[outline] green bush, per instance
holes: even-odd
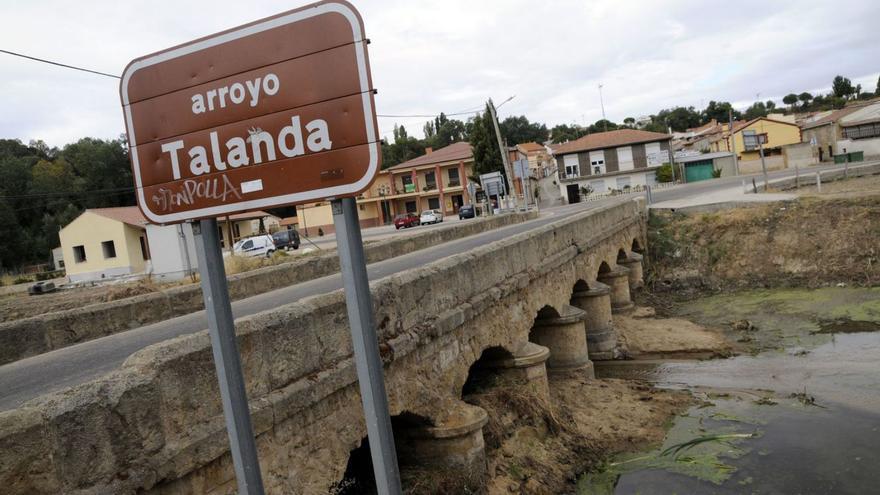
[[[34,280],[29,277],[23,276],[19,276],[13,280],[13,284],[20,284],[33,282]]]
[[[656,170],[656,178],[658,182],[665,183],[672,182],[673,178],[672,173],[672,167],[670,163],[665,163]]]

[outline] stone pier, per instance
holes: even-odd
[[[532,341],[549,349],[550,354],[547,364],[549,371],[564,371],[582,369],[591,377],[594,377],[593,364],[589,358],[585,327],[586,312],[579,308],[569,305],[565,305],[560,316],[539,318],[535,321],[531,335]]]
[[[404,466],[417,466],[439,471],[453,471],[463,480],[481,481],[485,478],[487,466],[482,428],[489,420],[484,409],[458,400],[449,406],[442,417],[438,418],[433,425],[406,425],[395,430],[395,440],[399,462]]]
[[[613,351],[617,343],[617,335],[613,328],[611,302],[610,295],[611,291],[610,287],[599,282],[592,282],[588,290],[577,291],[572,294],[571,304],[585,312],[585,318],[584,323],[590,360],[613,360]]]
[[[484,368],[495,370],[502,382],[517,384],[532,387],[538,396],[549,402],[549,386],[547,376],[546,363],[551,354],[548,348],[528,342],[523,345],[510,357],[506,357],[485,363]]]
[[[629,271],[626,267],[618,266],[609,271],[599,275],[598,281],[607,285],[610,287],[610,295],[612,312],[616,314],[619,313],[629,313],[634,307],[630,294]]]
[[[635,290],[644,287],[643,270],[643,257],[641,254],[634,252],[630,252],[625,260],[618,261],[618,264],[626,267],[629,271],[628,277],[630,289]]]

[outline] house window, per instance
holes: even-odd
[[[765,144],[769,143],[767,133],[757,134],[755,130],[744,130],[743,135],[744,149],[747,151],[752,151],[760,149],[760,144]]]
[[[459,170],[455,168],[448,169],[449,187],[457,187],[461,185],[460,181]]]
[[[880,123],[868,123],[870,124],[865,124],[843,128],[843,136],[848,139],[860,139],[880,137]]]
[[[605,164],[604,160],[595,160],[591,162],[591,166],[593,171],[593,175],[600,175],[605,173]]]
[[[403,190],[398,193],[406,193],[415,192],[415,187],[411,175],[405,175],[401,177],[401,181]]]
[[[83,245],[73,246],[74,259],[76,263],[81,263],[86,261],[86,256],[85,249]]]
[[[617,189],[622,191],[627,190],[631,188],[631,179],[628,175],[624,177],[618,177],[616,180],[616,185]]]
[[[428,201],[428,205],[429,209],[439,209],[440,205],[439,200],[438,198],[429,198]]]
[[[565,177],[576,177],[580,176],[579,163],[577,154],[567,154],[569,155],[564,155]]]
[[[407,213],[415,213],[417,210],[417,206],[415,201],[407,201],[405,204],[405,209]]]
[[[104,259],[116,258],[116,253],[114,241],[110,240],[111,241],[104,241],[101,243]]]
[[[425,177],[426,186],[426,190],[431,190],[436,189],[436,178],[435,174],[432,170],[431,172],[426,172]]]
[[[140,236],[140,245],[143,259],[145,260],[149,260],[151,258],[149,249],[146,238],[144,236]]]

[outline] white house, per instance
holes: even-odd
[[[559,183],[562,195],[570,203],[581,202],[581,192],[585,187],[596,193],[602,193],[612,190],[624,190],[637,186],[652,185],[656,183],[656,169],[669,160],[669,152],[672,135],[633,129],[622,129],[613,131],[591,134],[558,146],[553,151],[559,172]]]

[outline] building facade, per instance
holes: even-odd
[[[146,220],[136,207],[121,207],[119,208],[108,208],[88,209],[61,230],[59,234],[65,265],[66,274],[71,282],[117,277],[148,271],[151,256],[150,247],[146,233]]]
[[[448,216],[455,215],[460,207],[473,201],[467,191],[468,177],[474,176],[473,157],[470,144],[465,142],[458,142],[437,150],[426,148],[426,154],[380,171],[370,188],[357,197],[359,220],[361,228],[367,228],[390,224],[397,214],[409,212],[418,213],[428,209],[438,209]],[[335,232],[329,201],[298,206],[295,220],[285,219],[284,224],[297,228],[302,235],[311,236]]]
[[[623,191],[656,183],[656,169],[669,161],[672,135],[633,129],[621,129],[612,131],[588,135],[556,147],[554,151],[559,177],[559,184],[562,195],[570,203],[580,202],[582,194],[601,193],[616,190]]]
[[[68,279],[72,282],[106,279],[131,275],[148,274],[160,279],[179,279],[189,275],[197,269],[193,234],[189,223],[174,225],[156,225],[148,223],[136,206],[87,210],[59,231],[64,266]],[[264,233],[280,229],[278,218],[261,211],[218,217],[218,226],[222,247],[227,248],[239,239],[258,234],[262,226]]]
[[[846,153],[861,152],[867,157],[875,157],[880,156],[880,102],[858,108],[854,111],[840,118],[839,122],[841,138],[837,143],[838,153]]]

